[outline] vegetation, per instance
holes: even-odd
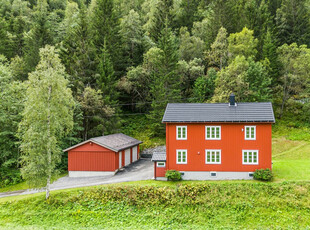
[[[44,202],[44,196],[40,194],[31,195],[26,197],[19,197],[14,201],[10,198],[0,200],[0,227],[5,228],[42,229],[51,227],[65,229],[83,229],[87,228],[98,229],[108,228],[113,229],[139,228],[150,229],[156,228],[161,229],[171,228],[178,229],[235,228],[254,228],[279,228],[304,229],[310,226],[309,202],[310,198],[310,184],[293,182],[280,183],[214,182],[187,182],[182,182],[158,182],[146,182],[139,184],[125,184],[110,186],[101,186],[96,188],[74,189],[63,191],[55,191],[53,196],[48,200]]]
[[[253,175],[254,179],[264,181],[271,181],[273,179],[273,175],[272,170],[267,168],[268,169],[259,169],[255,170],[255,171]]]
[[[165,177],[170,181],[178,181],[182,180],[181,173],[179,171],[175,170],[167,170],[165,174]]]

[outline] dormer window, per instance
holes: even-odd
[[[177,134],[177,138],[175,139],[180,140],[187,140],[187,126],[177,126],[176,129]]]

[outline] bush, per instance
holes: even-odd
[[[264,169],[259,169],[255,170],[255,171],[253,175],[254,179],[264,181],[271,181],[273,179],[273,175],[272,171],[268,168]]]
[[[167,170],[165,176],[168,180],[173,181],[178,181],[182,180],[181,173],[179,171],[175,170]]]

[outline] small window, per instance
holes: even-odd
[[[249,177],[253,177],[254,173],[253,175],[253,172],[249,172]]]
[[[177,140],[186,140],[187,138],[187,126],[177,126]]]
[[[256,126],[245,126],[245,140],[255,140],[256,138]]]
[[[215,172],[210,172],[211,177],[216,177],[217,175],[217,173]]]
[[[206,150],[206,154],[205,163],[208,164],[221,164],[221,150]]]
[[[166,163],[164,162],[157,162],[157,167],[166,167]]]
[[[205,134],[206,140],[220,140],[221,138],[221,126],[206,126],[206,132]]]
[[[258,164],[258,150],[243,150],[243,164],[256,165]]]
[[[177,150],[177,164],[187,164],[187,150]]]

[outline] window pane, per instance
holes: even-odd
[[[253,152],[253,162],[256,163],[257,163],[257,152]]]
[[[182,128],[178,127],[178,138],[181,138],[181,129]]]
[[[215,153],[216,152],[212,151],[212,162],[215,162]]]
[[[252,152],[250,152],[248,153],[249,157],[249,163],[252,163]]]
[[[186,138],[186,127],[183,127],[183,131],[182,135],[183,133],[182,138]]]
[[[215,129],[216,128],[212,127],[212,138],[215,138]]]
[[[219,163],[220,161],[220,153],[218,152],[216,152],[216,162]]]
[[[218,126],[216,129],[216,138],[220,138],[220,128]]]
[[[247,152],[244,152],[244,162],[247,163]]]
[[[207,162],[210,162],[211,161],[210,156],[210,152],[207,152]]]

